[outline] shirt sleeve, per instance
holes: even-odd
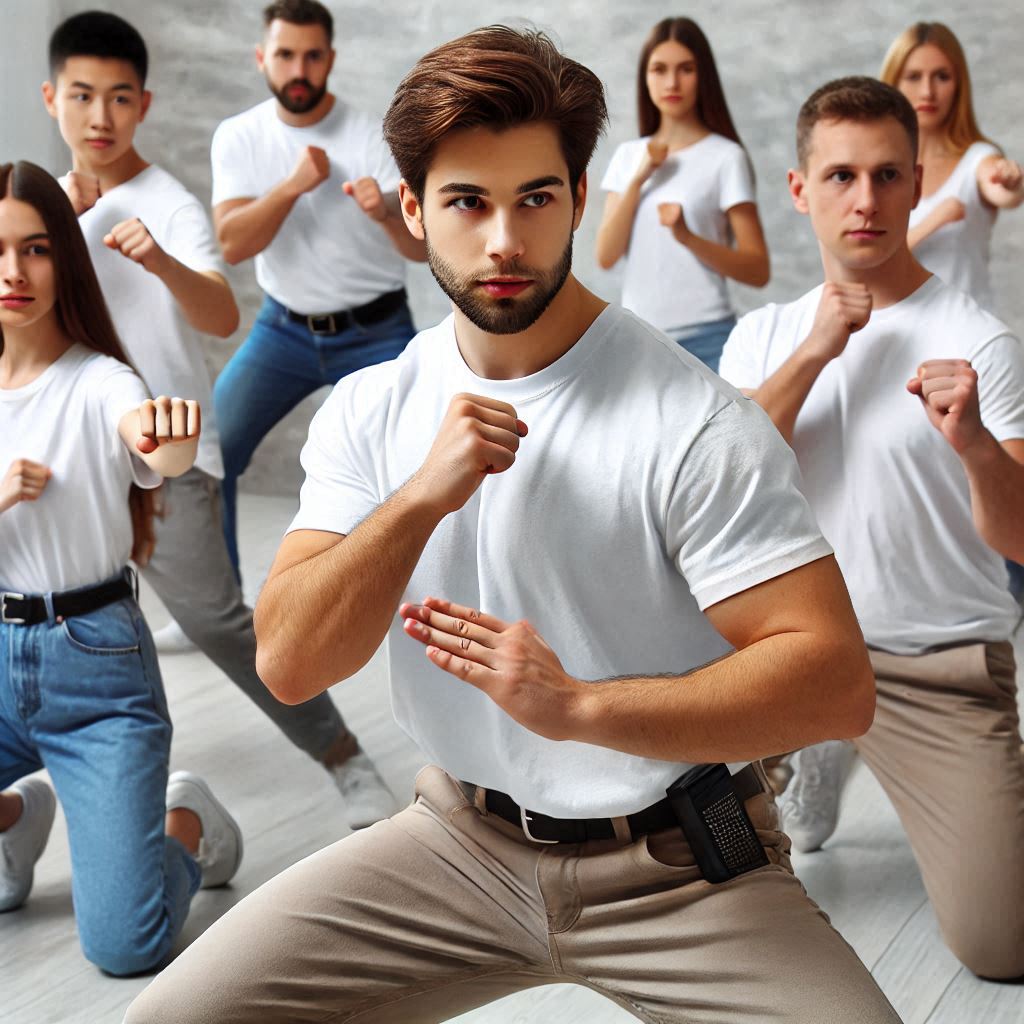
[[[237,126],[228,121],[219,125],[214,134],[211,147],[212,179],[212,194],[211,205],[215,207],[225,201],[243,198],[258,198],[263,190],[255,176],[255,164],[244,136]]]
[[[637,163],[635,143],[622,143],[617,148],[601,182],[601,190],[620,193],[625,191],[636,170]]]
[[[983,424],[999,442],[1015,439],[1024,439],[1024,345],[1013,335],[1006,333],[993,337],[970,361],[978,374],[979,402]]]
[[[306,475],[301,489],[299,510],[286,532],[308,529],[347,534],[380,505],[381,500],[367,437],[383,437],[384,422],[371,415],[357,415],[357,375],[338,384],[311,422],[308,438],[301,452],[300,461]]]
[[[197,272],[214,271],[224,274],[225,270],[209,217],[196,197],[190,197],[190,201],[177,210],[169,221],[165,250],[184,265]]]
[[[721,377],[738,389],[755,389],[765,381],[764,358],[758,341],[754,318],[749,314],[740,319],[729,335],[720,358],[718,372]]]
[[[738,144],[729,154],[721,168],[719,176],[719,208],[724,212],[739,204],[757,201],[752,167],[747,152]]]
[[[665,518],[667,551],[686,580],[701,610],[740,592],[832,553],[800,489],[800,475],[794,454],[759,408],[748,399],[735,399],[710,418],[682,459]]]
[[[127,461],[133,482],[146,490],[159,486],[163,478],[132,451],[120,435],[119,426],[123,416],[151,397],[142,379],[128,366],[122,365],[111,368],[98,382],[97,389],[105,433],[111,440],[109,455],[116,462]]]

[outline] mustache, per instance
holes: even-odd
[[[314,87],[310,81],[304,78],[297,78],[287,82],[283,88],[286,90],[294,86],[302,86],[312,91]]]

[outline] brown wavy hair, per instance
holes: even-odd
[[[940,22],[919,22],[910,26],[893,41],[884,59],[879,78],[884,82],[897,88],[906,62],[912,52],[922,45],[931,44],[940,49],[953,66],[956,77],[956,89],[952,106],[945,126],[947,139],[955,151],[962,153],[974,142],[983,141],[992,142],[980,131],[973,107],[971,80],[965,55],[961,44],[950,28]]]
[[[590,160],[599,137],[608,122],[602,83],[591,70],[561,54],[545,33],[496,25],[476,30],[440,46],[422,57],[401,82],[384,120],[384,135],[404,179],[421,201],[432,153],[444,136],[456,130],[481,126],[499,130],[527,123],[545,121],[556,126],[573,193]]]
[[[135,369],[121,343],[99,284],[86,243],[70,200],[55,179],[42,168],[28,161],[0,164],[0,197],[16,199],[32,206],[42,218],[50,242],[56,294],[55,308],[59,327],[68,340],[113,358]],[[133,527],[133,557],[141,566],[147,562],[155,542],[153,524],[157,506],[157,497],[152,491],[139,488],[133,483],[129,495]],[[3,331],[0,325],[0,352],[3,352]]]
[[[664,18],[654,26],[643,45],[638,62],[637,83],[637,94],[639,134],[643,137],[654,135],[660,127],[661,115],[650,96],[646,81],[647,70],[653,50],[663,42],[674,41],[688,48],[694,55],[697,71],[697,113],[702,123],[711,131],[743,145],[730,113],[709,41],[695,21],[686,17]]]

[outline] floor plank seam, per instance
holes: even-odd
[[[898,941],[910,923],[928,902],[928,897],[926,896],[908,915],[900,927],[873,962],[870,969],[873,975],[883,960]]]
[[[922,1024],[929,1024],[939,1009],[945,997],[955,982],[964,972],[962,965],[953,975],[943,989],[929,1013]]]

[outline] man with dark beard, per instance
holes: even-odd
[[[587,163],[606,120],[603,90],[594,73],[559,53],[544,35],[496,26],[471,33],[423,56],[399,86],[384,128],[402,174],[402,209],[410,232],[429,241],[430,268],[453,300],[453,316],[417,336],[398,358],[341,380],[315,418],[302,456],[307,475],[297,516],[282,544],[257,607],[258,671],[278,697],[297,704],[359,670],[386,636],[395,716],[435,763],[417,777],[417,801],[391,818],[311,856],[246,898],[185,951],[128,1011],[126,1024],[272,1024],[296,1021],[425,1022],[443,1020],[517,989],[566,980],[589,985],[646,1022],[896,1024],[897,1018],[865,968],[794,879],[759,756],[809,737],[856,736],[870,724],[874,697],[867,656],[841,576],[799,490],[794,457],[763,413],[666,336],[587,290],[569,271],[569,242],[584,213]]]
[[[255,257],[257,278],[266,298],[250,333],[220,374],[213,392],[224,458],[223,527],[235,573],[239,566],[236,530],[236,485],[262,438],[303,398],[353,371],[398,356],[414,332],[405,294],[403,257],[423,260],[423,246],[404,229],[397,196],[398,171],[374,120],[346,106],[326,89],[334,59],[332,15],[317,0],[278,0],[264,10],[265,35],[255,57],[274,97],[220,124],[213,138],[213,214],[218,240],[228,264]],[[331,772],[346,802],[348,821],[353,828],[367,825],[393,811],[393,798],[353,736],[347,733],[346,747],[332,749]]]

